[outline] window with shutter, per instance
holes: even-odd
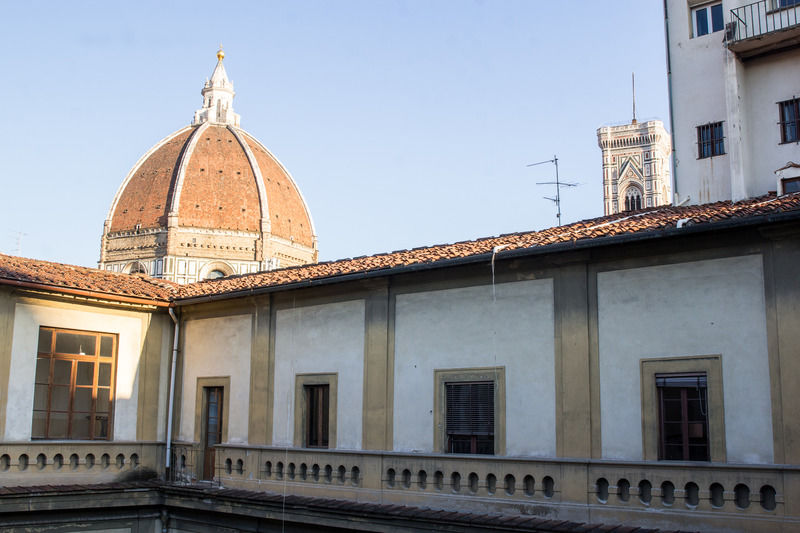
[[[483,454],[494,454],[494,442],[495,412],[494,399],[495,391],[493,382],[460,382],[456,383],[446,383],[446,421],[447,449],[448,453]]]

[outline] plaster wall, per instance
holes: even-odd
[[[721,354],[727,460],[731,463],[769,463],[773,461],[773,436],[762,258],[759,254],[737,257],[604,272],[598,274],[599,369],[602,440],[602,456],[606,459],[642,460],[643,456],[640,369],[640,359]]]
[[[230,376],[230,390],[224,402],[229,402],[228,438],[226,443],[246,443],[248,438],[248,412],[249,403],[252,318],[250,314],[192,320],[185,322],[184,336],[183,387],[180,423],[179,440],[190,442],[194,440],[195,428],[195,411],[203,406],[196,406],[197,378]]]
[[[362,436],[365,340],[365,300],[350,301],[278,310],[276,314],[273,444],[277,446],[292,446],[294,430],[294,390],[296,374],[313,373],[337,373],[337,417],[336,443],[331,443],[331,448],[360,450],[362,446]]]
[[[397,295],[396,302],[393,450],[398,451],[433,452],[434,434],[434,370],[504,366],[506,379],[506,455],[556,456],[554,333],[554,293],[552,279],[497,284],[495,298],[490,285]]]
[[[143,340],[143,323],[139,317],[29,304],[17,303],[15,307],[15,317],[12,343],[8,401],[4,441],[30,441],[34,390],[34,381],[39,327],[44,326],[113,333],[119,334],[115,388],[113,441],[136,441],[138,394],[138,372]]]
[[[781,144],[778,102],[800,97],[800,49],[794,49],[786,52],[752,60],[745,64],[745,73],[746,89],[744,90],[746,135],[748,141],[745,145],[749,153],[746,159],[747,164],[744,175],[747,179],[746,191],[749,196],[756,196],[771,190],[777,190],[777,180],[775,171],[790,161],[800,163],[800,144],[796,143]]]
[[[689,197],[692,204],[706,203],[730,198],[730,168],[727,154],[698,160],[696,127],[710,122],[727,121],[727,114],[725,94],[725,50],[722,44],[723,32],[715,32],[692,39],[691,15],[686,0],[667,0],[665,4],[668,12],[668,41],[672,91],[673,144],[675,165],[673,171],[676,198],[674,203],[679,203]],[[727,3],[724,7],[725,21],[729,17]],[[727,122],[723,127],[727,136]]]

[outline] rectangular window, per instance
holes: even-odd
[[[113,407],[115,364],[117,345],[117,335],[111,334],[40,327],[35,376],[34,404],[32,428],[32,439],[72,439],[89,440],[110,438]]]
[[[787,143],[796,142],[800,141],[800,99],[793,99],[788,101],[780,102],[779,105],[781,136],[781,143]]]
[[[781,180],[782,190],[782,194],[786,194],[800,192],[800,177],[793,178],[785,178]]]
[[[724,21],[722,3],[708,4],[692,9],[693,33],[693,37],[698,37],[724,29]]]
[[[316,385],[305,385],[304,389],[306,401],[306,447],[329,448],[329,385],[325,384],[318,384]]]
[[[723,129],[722,122],[711,123],[697,127],[698,149],[698,159],[713,157],[725,154]]]
[[[659,460],[710,461],[708,422],[707,378],[705,373],[687,373],[685,374],[659,374],[655,375],[659,401]]]
[[[494,429],[495,425],[494,388],[494,382],[460,382],[456,383],[446,383],[446,425],[447,453],[482,454],[494,454]]]

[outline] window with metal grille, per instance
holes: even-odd
[[[306,400],[306,447],[328,448],[329,444],[329,385],[326,384],[304,385]]]
[[[35,439],[72,439],[89,440],[110,438],[113,406],[115,365],[118,336],[111,334],[40,327],[35,376],[34,403],[31,437]]]
[[[723,129],[722,122],[711,123],[697,127],[698,149],[698,158],[707,158],[725,154]]]
[[[455,383],[446,383],[446,421],[447,449],[448,453],[483,454],[494,454],[494,431],[495,427],[494,382],[459,382]]]
[[[782,143],[800,142],[800,99],[793,99],[779,103],[781,138]]]
[[[659,460],[709,461],[708,409],[707,394],[707,378],[705,373],[686,373],[684,374],[656,374],[656,383],[659,399],[659,419],[660,433]]]

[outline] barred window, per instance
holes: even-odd
[[[447,449],[448,453],[490,454],[494,454],[494,429],[495,423],[494,382],[459,382],[457,383],[446,383],[446,421]]]
[[[800,99],[795,99],[779,102],[781,138],[781,143],[800,142]]]
[[[35,439],[74,439],[89,440],[110,438],[113,407],[115,364],[117,345],[117,336],[113,334],[40,327],[35,376],[34,405],[31,437]]]
[[[701,159],[725,154],[723,129],[722,122],[711,123],[697,127],[698,149],[698,158]]]

